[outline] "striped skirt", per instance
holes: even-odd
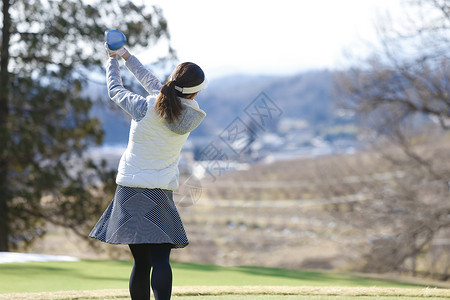
[[[107,243],[116,244],[136,244],[153,243],[157,244],[166,243],[171,244],[173,248],[181,248],[186,247],[189,243],[180,217],[173,200],[172,191],[160,189],[150,189],[125,187],[118,185],[114,198],[88,236],[95,238]]]

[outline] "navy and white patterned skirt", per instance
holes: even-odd
[[[88,236],[107,243],[116,244],[138,244],[151,243],[158,244],[165,243],[172,244],[172,248],[181,248],[186,247],[189,243],[180,217],[173,200],[173,194],[171,190],[156,189],[134,188],[122,186],[118,185],[116,191],[114,198]]]

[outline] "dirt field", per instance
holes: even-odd
[[[202,300],[209,299],[265,299],[258,297],[267,296],[271,297],[266,299],[298,299],[292,296],[297,296],[301,299],[327,299],[331,297],[335,299],[382,299],[386,298],[391,299],[448,299],[450,298],[450,291],[446,289],[416,289],[394,288],[380,288],[372,287],[368,288],[338,287],[297,287],[245,286],[241,287],[225,286],[216,287],[212,286],[174,287],[173,292],[174,299],[185,299],[185,297]],[[45,300],[50,299],[54,300],[71,299],[129,299],[128,290],[100,290],[96,291],[75,291],[44,293],[4,294],[0,294],[0,300]],[[216,298],[220,296],[226,296],[226,298]]]

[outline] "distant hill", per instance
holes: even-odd
[[[332,94],[332,72],[325,70],[319,70],[299,74],[294,76],[256,76],[238,75],[219,78],[210,81],[207,89],[199,93],[197,99],[201,107],[207,114],[206,120],[192,133],[193,137],[215,136],[237,117],[245,116],[244,110],[262,91],[281,109],[283,118],[290,118],[305,119],[313,128],[320,128],[329,124],[333,123],[335,105]],[[104,123],[105,137],[104,144],[126,144],[128,137],[129,120],[121,111],[113,110],[108,98],[105,86],[97,85],[91,89],[90,93],[99,99],[92,111]],[[137,92],[142,93],[142,89]]]
[[[278,76],[231,76],[217,79],[210,83],[207,90],[201,92],[197,97],[200,104],[208,115],[206,119],[193,134],[198,135],[209,135],[221,130],[235,118],[244,115],[244,109],[263,91],[282,111],[282,117],[305,119],[311,124],[326,123],[333,119],[332,80],[332,73],[327,70],[303,73],[293,76],[282,77]]]

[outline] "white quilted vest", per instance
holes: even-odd
[[[120,160],[116,182],[117,184],[130,187],[151,188],[159,188],[163,189],[174,190],[178,188],[178,164],[182,147],[189,135],[189,132],[182,134],[176,133],[170,129],[165,122],[157,114],[153,107],[155,99],[152,97],[147,97],[148,109],[144,118],[139,121],[132,120],[131,123],[128,145]],[[198,104],[195,100],[181,99],[184,106],[188,105],[189,110],[197,112],[204,117],[204,112],[198,108]]]

